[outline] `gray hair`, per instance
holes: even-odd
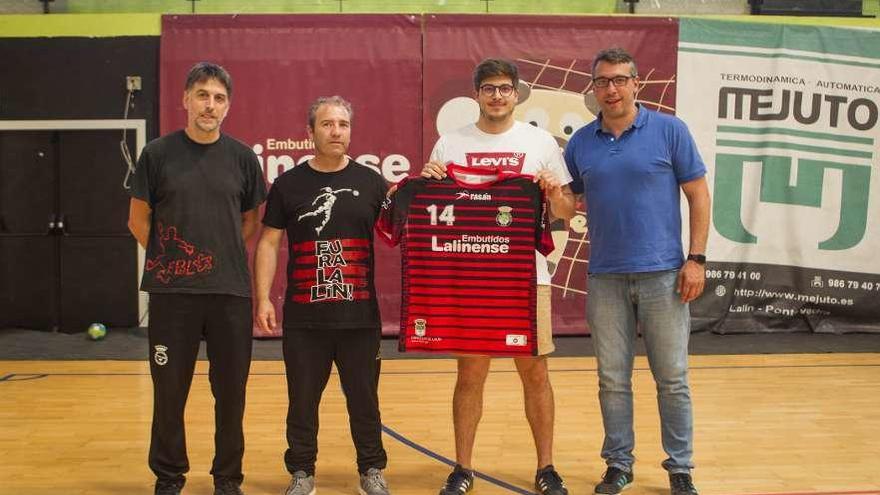
[[[314,130],[315,126],[316,114],[321,105],[327,105],[336,106],[344,108],[347,112],[350,120],[353,120],[353,110],[350,102],[349,102],[340,96],[335,95],[328,97],[318,97],[312,104],[309,109],[308,116],[308,125],[310,129]]]

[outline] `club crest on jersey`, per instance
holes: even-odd
[[[509,226],[512,222],[512,216],[511,212],[513,207],[505,206],[499,206],[498,209],[499,212],[496,217],[496,222],[499,226],[504,227]]]
[[[523,152],[484,152],[478,153],[474,152],[465,154],[466,160],[466,165],[470,167],[499,167],[508,171],[514,171],[519,172],[524,164],[526,156]]]
[[[155,351],[154,354],[154,360],[158,366],[162,366],[166,365],[168,361],[168,356],[166,352],[168,349],[168,347],[163,345],[157,345],[153,347]]]
[[[455,200],[465,199],[481,201],[491,201],[492,197],[490,193],[470,193],[466,191],[460,191],[456,193]]]
[[[416,336],[420,337],[424,337],[426,333],[426,320],[421,318],[413,320],[414,328],[414,332]]]

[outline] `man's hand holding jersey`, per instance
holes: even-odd
[[[546,198],[549,204],[552,217],[568,220],[574,217],[576,213],[576,201],[575,196],[567,184],[561,184],[556,174],[552,171],[546,168],[538,171],[535,175],[534,180],[544,192]]]
[[[447,176],[446,171],[446,165],[437,161],[430,161],[425,164],[421,172],[421,177],[428,179],[432,179],[442,180]]]

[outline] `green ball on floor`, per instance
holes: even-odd
[[[107,332],[107,328],[103,324],[99,323],[92,323],[87,330],[88,337],[92,340],[96,341],[101,340],[106,336]]]

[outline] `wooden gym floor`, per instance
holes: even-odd
[[[703,495],[787,494],[820,495],[880,495],[880,353],[776,355],[692,356],[691,383],[695,405],[696,483]],[[135,495],[152,493],[152,475],[146,466],[151,410],[151,384],[146,361],[0,361],[0,495]],[[450,469],[444,462],[453,457],[451,395],[455,379],[455,361],[443,359],[417,360],[385,360],[380,392],[389,464],[386,475],[394,495],[436,494]],[[475,465],[485,477],[477,480],[473,495],[531,493],[535,466],[533,443],[522,410],[521,388],[511,360],[496,359],[486,386],[484,415],[476,440]],[[604,468],[598,454],[602,439],[594,358],[551,358],[550,367],[556,398],[555,464],[573,495],[589,494]],[[281,494],[289,479],[282,462],[286,395],[282,362],[254,361],[250,377],[246,420],[245,491],[248,495]],[[334,372],[322,401],[317,486],[319,495],[355,494],[357,478],[343,397]],[[637,448],[636,481],[628,495],[668,494],[665,472],[658,466],[663,458],[653,383],[644,358],[639,357],[634,372]],[[199,362],[187,410],[188,440],[191,468],[184,494],[212,494],[210,466],[213,448],[213,413],[205,362]]]

